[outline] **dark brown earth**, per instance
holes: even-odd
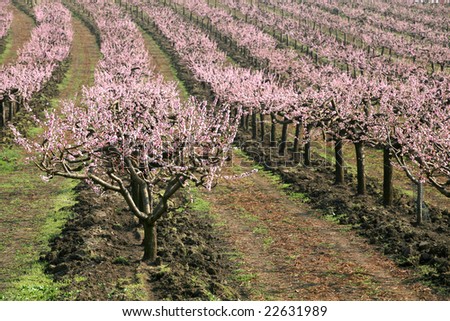
[[[179,207],[164,217],[158,225],[159,238],[158,263],[151,265],[140,261],[143,254],[142,239],[142,232],[136,220],[126,207],[121,197],[113,194],[99,196],[82,186],[79,190],[78,204],[71,209],[77,216],[68,222],[61,236],[52,241],[52,252],[42,258],[49,263],[48,272],[53,273],[56,279],[71,280],[71,284],[64,290],[76,292],[76,300],[235,300],[239,298],[238,291],[229,286],[230,281],[231,262],[225,258],[226,247],[224,241],[218,238],[205,214],[195,213],[184,207]],[[180,198],[181,203],[187,202]]]

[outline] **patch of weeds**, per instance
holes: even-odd
[[[427,276],[438,274],[438,273],[435,267],[428,265],[418,265],[417,267],[420,274]]]
[[[182,212],[186,211],[186,207],[182,206],[179,207],[175,209],[174,208],[174,212],[179,213],[184,213]]]
[[[12,35],[9,31],[7,35],[3,40],[2,39],[4,48],[2,53],[0,55],[0,64],[3,64],[6,57],[10,54],[12,46]]]
[[[346,216],[345,214],[339,214],[335,213],[333,209],[331,208],[326,211],[326,212],[323,216],[323,217],[326,221],[333,222],[339,224],[343,218],[347,217]]]
[[[347,232],[351,231],[354,227],[351,225],[344,225],[344,226],[339,228],[339,231],[343,232]]]
[[[163,273],[166,274],[171,272],[171,267],[169,265],[165,265],[163,264],[159,266],[159,273]]]
[[[249,156],[241,149],[237,148],[233,148],[233,154],[234,154],[239,157],[242,158],[247,159],[245,160],[250,160]]]
[[[303,203],[310,203],[311,201],[311,199],[305,194],[300,192],[296,192],[290,191],[292,192],[287,192],[287,194],[290,199],[299,201]]]
[[[107,295],[109,300],[118,300],[116,299],[130,301],[142,299],[146,295],[142,291],[141,285],[135,283],[129,278],[119,278],[116,283],[114,288],[110,291],[109,291]]]
[[[74,189],[78,182],[77,181],[65,179],[61,184],[61,189],[58,193],[53,206],[53,211],[47,216],[44,224],[41,229],[39,240],[45,244],[51,239],[60,234],[63,227],[69,217],[73,214],[71,210],[71,206],[75,205],[75,193]]]
[[[63,298],[69,300],[73,299],[73,293],[62,293],[61,289],[69,284],[66,282],[56,282],[51,279],[52,278],[44,273],[44,265],[41,263],[34,263],[28,270],[27,275],[21,276],[19,280],[13,284],[5,294],[0,296],[0,300],[23,301],[50,301],[59,300]]]
[[[112,229],[116,230],[120,230],[124,227],[122,225],[118,223],[114,223],[112,226]]]
[[[209,213],[211,208],[211,204],[207,201],[201,198],[197,189],[191,189],[192,197],[193,197],[193,201],[189,206],[192,210],[201,213],[205,214]]]
[[[293,222],[292,218],[285,218],[280,222],[285,223],[291,225],[295,224],[294,223],[294,220]]]
[[[264,249],[266,249],[267,250],[274,242],[273,238],[269,236],[269,237],[264,238],[263,243]]]
[[[267,228],[262,226],[257,226],[259,227],[255,227],[252,232],[254,233],[252,234],[261,235],[267,235],[269,231],[268,230]]]
[[[287,260],[290,261],[294,261],[300,256],[296,254],[290,254],[292,255],[288,255],[284,258]]]
[[[235,271],[234,279],[239,282],[242,283],[248,283],[253,280],[257,277],[257,274],[253,273],[246,273],[248,272],[242,269],[239,269]]]
[[[335,246],[334,244],[325,242],[322,242],[317,245],[320,247],[330,249],[334,248]]]
[[[85,277],[80,275],[76,275],[74,278],[75,283],[81,283],[86,281],[88,279]]]
[[[27,130],[27,134],[31,139],[36,137],[40,135],[44,132],[44,129],[40,127],[32,127],[28,129]]]
[[[6,148],[0,151],[0,173],[9,173],[15,171],[18,167],[18,159],[19,161],[21,155],[20,154],[19,150],[15,148]]]
[[[132,282],[132,281],[126,278],[122,279],[119,279],[116,287],[120,290],[124,300],[129,301],[141,301],[146,300],[146,293],[144,285],[145,283],[145,275],[141,273],[136,274],[137,279],[136,282]]]
[[[239,214],[238,214],[240,218],[247,220],[251,222],[255,222],[259,221],[259,217],[247,211],[243,208],[239,208]]]
[[[219,299],[212,293],[208,290],[208,284],[198,276],[196,275],[192,275],[191,278],[191,283],[196,287],[200,287],[203,293],[207,296],[209,302],[210,301],[218,301]]]
[[[222,221],[218,221],[217,218],[216,219],[212,224],[212,226],[216,228],[220,228],[226,226],[226,222]]]
[[[120,256],[115,258],[114,258],[112,262],[113,264],[124,265],[128,265],[126,266],[130,265],[130,263],[128,259],[124,257]]]
[[[236,252],[229,252],[223,253],[223,255],[228,257],[230,261],[239,261],[243,259],[244,255],[242,252],[234,251]]]
[[[258,171],[262,174],[261,175],[270,180],[273,184],[278,185],[283,191],[283,185],[287,185],[291,186],[288,184],[284,184],[281,177],[278,175],[270,171],[265,170],[263,171]]]

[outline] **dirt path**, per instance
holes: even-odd
[[[180,93],[180,97],[185,100],[188,99],[189,95],[186,90],[184,86],[177,77],[177,71],[172,67],[170,59],[162,50],[155,41],[150,35],[140,28],[145,44],[147,50],[149,54],[149,61],[151,65],[155,67],[155,73],[159,74],[163,76],[164,80],[169,81],[173,81],[177,83],[177,86]]]
[[[63,218],[65,214],[59,211],[63,207],[72,205],[71,192],[74,184],[66,180],[58,179],[45,183],[39,178],[40,173],[35,167],[24,163],[24,157],[17,148],[10,151],[1,150],[0,183],[0,293],[4,291],[10,284],[26,273],[38,257],[40,252],[47,247],[47,240],[42,238],[42,234],[51,234],[54,228],[58,229],[63,223]],[[100,55],[94,37],[86,27],[77,18],[73,18],[74,36],[70,66],[63,81],[59,86],[59,96],[54,98],[52,102],[57,104],[61,99],[72,98],[81,88],[83,84],[87,85],[93,82],[93,70]]]
[[[30,17],[20,10],[15,7],[11,5],[10,7],[13,13],[13,20],[11,24],[10,35],[8,36],[9,42],[6,47],[4,51],[0,56],[0,64],[6,64],[14,62],[17,58],[18,52],[21,47],[29,40],[31,36],[31,32],[34,26],[34,23],[31,17]]]
[[[303,195],[288,196],[280,187],[280,183],[267,172],[260,172],[249,177],[238,180],[223,180],[216,189],[208,193],[204,192],[203,197],[212,204],[213,212],[218,216],[224,231],[229,237],[231,246],[230,253],[242,264],[236,277],[251,289],[251,300],[431,300],[437,299],[428,288],[413,282],[414,277],[409,271],[400,269],[391,261],[374,250],[352,231],[347,228],[325,220],[306,203]],[[225,170],[230,174],[240,173],[243,169],[236,164]]]

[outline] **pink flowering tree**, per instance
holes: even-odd
[[[164,92],[158,82],[135,82],[128,89],[110,87],[109,92],[102,95],[97,94],[104,89],[98,86],[86,90],[83,105],[78,107],[72,102],[65,103],[62,109],[63,116],[56,112],[48,113],[42,125],[46,129],[40,138],[40,144],[25,138],[15,130],[16,140],[32,154],[31,158],[40,170],[47,174],[42,178],[47,179],[57,176],[87,181],[96,191],[111,190],[121,194],[132,212],[144,226],[144,260],[154,261],[157,255],[156,221],[169,210],[169,200],[178,190],[191,182],[198,186],[211,188],[228,154],[237,129],[237,123],[231,119],[228,106],[208,106],[192,99],[182,104],[173,90]]]

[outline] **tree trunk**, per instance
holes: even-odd
[[[423,221],[423,198],[424,194],[423,187],[423,183],[420,181],[418,181],[417,185],[417,189],[416,208],[416,218],[417,224],[421,224]]]
[[[364,146],[362,142],[358,142],[354,144],[355,148],[357,165],[357,191],[358,195],[365,195],[366,193],[366,186],[364,162],[365,158],[364,151]]]
[[[383,173],[383,204],[385,206],[391,206],[393,203],[393,187],[392,182],[393,172],[393,168],[390,159],[390,148],[387,146],[385,146],[383,154],[383,161],[384,165],[383,168],[384,168]]]
[[[293,148],[293,159],[295,163],[298,163],[300,161],[299,148],[300,144],[299,140],[300,140],[301,127],[302,123],[300,122],[296,124],[294,141]]]
[[[264,142],[265,130],[265,125],[264,121],[265,119],[264,114],[261,113],[260,116],[260,129],[261,141]]]
[[[309,141],[305,144],[304,149],[304,165],[306,166],[310,166],[311,164],[311,142]]]
[[[142,259],[144,261],[148,261],[152,262],[156,260],[157,254],[157,237],[156,222],[154,223],[144,222],[144,243],[143,241],[144,249],[144,255]]]
[[[271,116],[271,130],[270,145],[271,147],[275,147],[277,145],[276,136],[276,123],[275,116]]]
[[[257,119],[256,114],[254,111],[252,114],[252,139],[256,140],[257,138]]]
[[[335,184],[343,184],[344,182],[344,166],[343,162],[344,162],[343,156],[342,145],[342,140],[340,139],[336,139],[335,144],[335,165],[336,169],[335,176]]]
[[[288,125],[289,124],[285,123],[282,126],[282,131],[281,142],[279,148],[279,155],[285,155],[287,143],[287,139]],[[285,120],[286,122],[286,119]]]
[[[245,115],[242,115],[240,121],[240,127],[245,130]]]

